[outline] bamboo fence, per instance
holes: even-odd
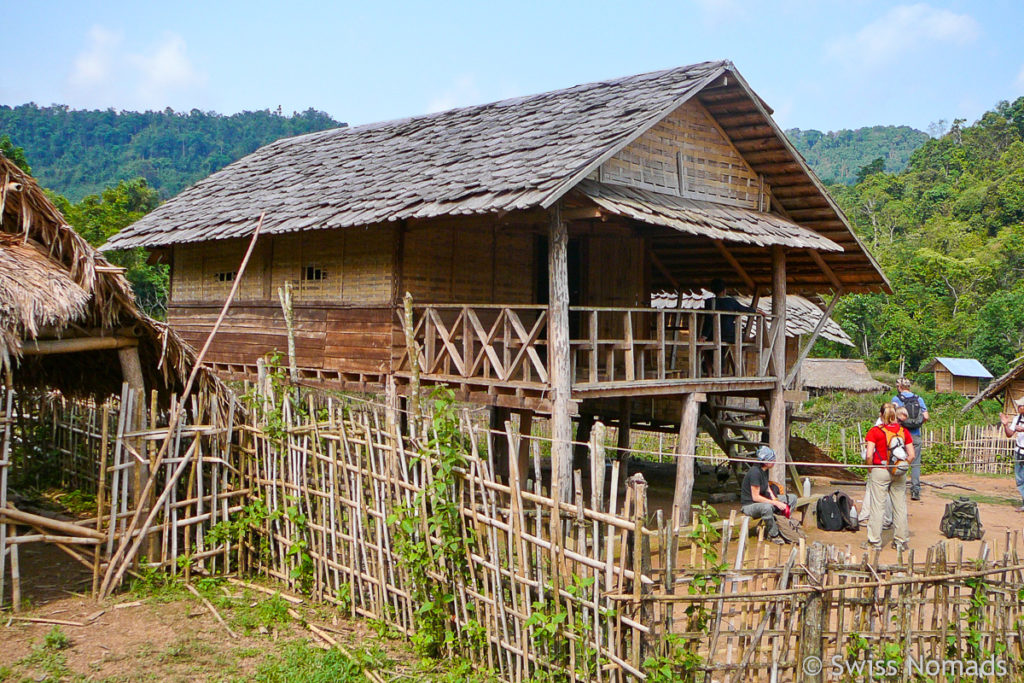
[[[463,413],[458,426],[461,456],[442,500],[431,496],[446,459],[435,422],[404,418],[393,407],[314,394],[288,400],[264,390],[260,418],[221,418],[200,396],[190,403],[190,419],[176,429],[160,478],[188,459],[190,465],[148,533],[145,565],[186,572],[245,573],[268,576],[355,616],[377,620],[410,637],[420,629],[425,611],[435,612],[451,637],[445,647],[469,656],[507,682],[535,679],[618,681],[648,678],[661,665],[682,681],[819,681],[805,670],[807,657],[855,663],[885,657],[921,662],[998,657],[1016,674],[1024,657],[1024,568],[1016,530],[970,544],[950,542],[901,554],[897,563],[881,564],[876,556],[830,546],[776,546],[751,533],[751,519],[734,513],[719,524],[721,535],[674,527],[675,513],[652,506],[644,479],[635,475],[622,485],[617,462],[606,458],[599,427],[588,445],[590,468],[575,475],[569,504],[555,502],[544,440],[531,437],[527,471],[496,474],[488,457],[498,439],[506,440],[508,453],[522,453],[520,437],[509,425],[505,433],[487,431]],[[84,486],[95,480],[100,518],[77,521],[78,535],[64,533],[63,548],[99,576],[136,504],[132,497],[167,418],[152,406],[137,410],[135,397],[127,390],[118,402],[99,406],[7,399],[0,423],[0,495],[6,496],[12,449],[23,452],[25,434],[39,439],[48,428],[55,450],[30,449],[65,463]],[[28,537],[53,536],[7,514],[0,527],[4,561],[15,570],[18,546]],[[455,536],[426,524],[442,505],[453,505],[457,522]],[[406,549],[411,538],[425,547],[420,571]],[[242,520],[244,538],[222,532]],[[965,674],[948,680],[978,680]]]

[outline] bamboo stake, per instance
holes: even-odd
[[[214,606],[206,597],[199,593],[197,589],[190,583],[186,583],[185,586],[192,594],[201,600],[205,607],[209,610],[230,636],[231,638],[236,639],[238,638],[238,634],[231,629]]]
[[[176,484],[184,468],[185,458],[182,465],[176,471],[148,515],[137,538],[132,542],[132,534],[139,526],[142,511],[141,507],[136,510],[121,541],[116,552],[109,561],[108,569],[100,588],[100,597],[108,597],[114,586],[119,584],[147,534],[148,530],[159,511],[159,507]],[[177,408],[170,416],[167,433],[155,460],[155,466],[159,467],[165,458],[171,441],[171,436],[180,421],[185,402],[185,398],[189,396],[202,364],[236,294],[244,273],[257,241],[265,215],[265,211],[260,217],[227,298],[218,318],[203,347],[196,358],[191,372],[183,390]],[[139,499],[145,499],[154,487],[155,477],[150,477]]]

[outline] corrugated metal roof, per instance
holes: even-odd
[[[969,358],[960,358],[936,357],[935,361],[926,368],[927,371],[933,371],[937,362],[943,366],[954,376],[966,377],[985,378],[991,379],[993,376],[978,360]]]

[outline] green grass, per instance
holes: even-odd
[[[16,662],[13,668],[5,667],[0,670],[0,681],[13,680],[15,673],[21,674],[19,680],[40,681],[45,683],[71,680],[82,680],[82,676],[77,676],[68,668],[65,654],[62,652],[72,646],[72,641],[61,630],[58,626],[54,626],[44,637],[43,642],[35,646],[30,654]]]
[[[306,641],[295,641],[285,645],[282,651],[269,657],[259,665],[254,673],[248,680],[264,683],[347,683],[367,680],[362,672],[364,662],[358,662],[345,656],[338,649],[322,650],[311,645]]]
[[[1019,507],[1020,503],[1019,499],[1002,496],[997,496],[965,492],[963,493],[951,493],[939,492],[939,497],[950,500],[954,500],[958,498],[965,497],[977,503],[996,505],[1005,505],[1013,507]]]

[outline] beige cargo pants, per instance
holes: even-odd
[[[894,526],[894,542],[905,542],[909,541],[909,533],[906,500],[907,473],[891,475],[884,467],[871,468],[867,484],[870,492],[870,516],[868,526],[868,542],[873,545],[881,545],[881,533],[885,512],[886,502],[891,501]]]

